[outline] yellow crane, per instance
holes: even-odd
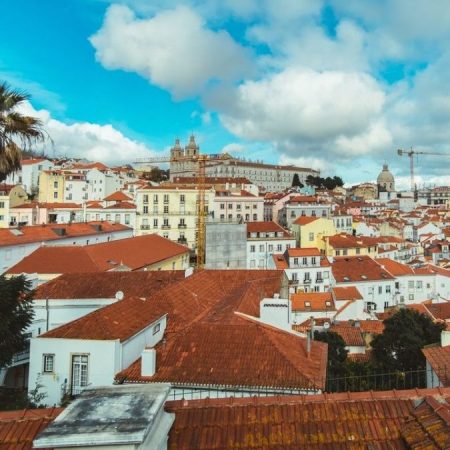
[[[205,184],[206,172],[205,168],[208,161],[216,159],[221,156],[219,155],[196,154],[188,156],[184,155],[180,156],[167,156],[143,158],[138,159],[133,163],[141,164],[146,163],[150,164],[155,163],[170,163],[182,161],[185,162],[192,162],[196,163],[196,175],[197,181],[195,184],[198,190],[197,213],[196,240],[196,246],[197,260],[196,267],[199,269],[203,269],[205,262],[205,246],[206,238],[205,233],[206,229],[205,192],[206,188]]]
[[[397,150],[398,155],[401,156],[405,155],[409,157],[410,159],[410,167],[411,187],[411,191],[415,191],[414,170],[414,155],[421,155],[444,156],[450,156],[450,154],[446,153],[434,152],[416,151],[411,148],[410,150],[406,150],[400,149]]]

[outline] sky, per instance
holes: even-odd
[[[0,79],[32,95],[22,111],[40,117],[53,141],[44,148],[50,155],[82,157],[111,164],[129,163],[140,157],[166,155],[177,137],[185,144],[192,132],[205,153],[227,152],[243,158],[319,169],[323,175],[340,175],[347,184],[375,180],[384,162],[388,164],[400,187],[409,187],[409,160],[396,154],[398,148],[450,154],[450,2],[446,0],[278,0],[122,0],[16,0],[3,5],[0,21]],[[415,160],[417,185],[450,184],[450,156],[419,155]]]

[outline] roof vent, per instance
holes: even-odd
[[[59,236],[63,236],[67,234],[65,228],[52,228],[52,230],[55,234]]]
[[[123,300],[124,296],[124,295],[123,291],[117,291],[115,294],[115,298],[118,300]]]
[[[367,276],[365,275],[361,275],[361,278],[365,280],[367,280]]]

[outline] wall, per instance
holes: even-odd
[[[38,380],[43,386],[40,392],[45,392],[48,396],[42,401],[47,405],[52,406],[60,403],[63,382],[71,383],[71,359],[73,354],[85,354],[89,355],[88,370],[88,385],[108,385],[113,384],[115,374],[121,370],[120,363],[120,341],[103,341],[72,339],[42,338],[37,337],[31,339],[29,381],[29,390],[34,389]],[[43,374],[43,354],[54,354],[54,372]]]
[[[246,224],[232,223],[222,223],[208,222],[206,225],[205,268],[210,269],[224,269],[229,268],[231,269],[246,268],[247,261],[246,248]]]
[[[269,269],[272,265],[273,255],[279,253],[284,253],[287,248],[293,248],[296,244],[295,239],[271,238],[263,237],[265,238],[248,238],[246,243],[247,251],[247,262],[246,269]]]

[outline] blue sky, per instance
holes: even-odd
[[[241,157],[320,168],[324,174],[339,174],[349,183],[375,179],[383,162],[389,163],[400,184],[406,185],[408,178],[408,161],[395,155],[396,149],[413,147],[425,151],[450,152],[450,87],[450,5],[444,0],[415,0],[413,9],[407,0],[300,0],[209,0],[162,1],[128,0],[117,2],[102,0],[18,0],[5,5],[0,21],[3,36],[0,40],[0,78],[28,91],[33,97],[26,111],[41,116],[54,141],[56,153],[98,159],[111,163],[131,162],[135,157],[165,153],[177,136],[185,142],[192,131],[197,136],[203,151],[215,154],[225,150]],[[448,159],[428,156],[418,159],[418,183],[448,183]]]

